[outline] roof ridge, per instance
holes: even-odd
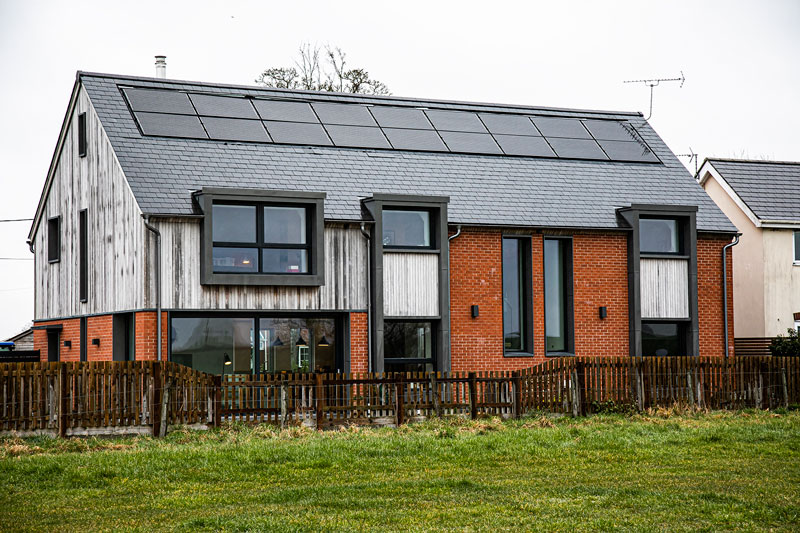
[[[322,97],[327,100],[336,99],[363,99],[379,101],[383,100],[386,104],[408,102],[438,105],[452,105],[468,107],[496,108],[500,110],[518,110],[554,112],[563,112],[593,115],[615,115],[635,118],[643,116],[641,112],[627,111],[615,111],[569,108],[496,103],[395,96],[389,95],[376,95],[349,93],[314,91],[295,89],[284,89],[263,87],[254,85],[244,85],[146,77],[81,71],[76,72],[76,78],[89,77],[137,81],[162,84],[191,85],[202,87],[241,89],[252,91],[262,91],[268,93],[280,93],[288,95],[300,95],[308,97]]]
[[[714,162],[714,161],[721,162],[737,163],[754,164],[766,164],[787,165],[791,165],[800,166],[800,161],[792,161],[770,160],[741,159],[733,158],[719,158],[707,157],[705,161]]]

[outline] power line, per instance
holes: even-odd
[[[31,261],[34,259],[32,258],[20,258],[4,257],[0,257],[0,260],[17,261]]]
[[[0,222],[18,222],[29,221],[33,221],[33,218],[21,218],[19,219],[0,219]]]

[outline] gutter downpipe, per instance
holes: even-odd
[[[156,239],[155,264],[156,262],[155,277],[156,303],[157,313],[157,360],[162,362],[162,321],[161,298],[160,260],[161,252],[161,235],[159,230],[154,226],[150,224],[150,219],[149,215],[142,215],[146,228],[154,234]]]
[[[728,311],[727,269],[727,250],[731,248],[739,243],[739,234],[736,234],[733,241],[723,247],[722,254],[723,295],[723,306],[724,334],[725,356],[726,360],[729,356],[729,334]]]
[[[367,277],[366,281],[367,287],[367,307],[368,329],[368,372],[372,373],[372,323],[371,300],[371,254],[370,245],[371,235],[366,229],[366,222],[360,222],[360,228],[362,235],[367,239]]]

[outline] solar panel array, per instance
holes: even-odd
[[[238,96],[223,96],[158,89],[124,88],[124,92],[130,107],[144,135],[231,141],[443,152],[639,162],[660,162],[634,128],[623,121],[404,107],[353,103],[311,102]]]

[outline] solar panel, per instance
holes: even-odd
[[[336,146],[358,147],[369,148],[392,148],[379,128],[375,127],[353,126],[330,125],[326,127],[328,133]]]
[[[501,154],[502,152],[490,134],[485,133],[448,132],[443,130],[440,134],[445,143],[452,152],[461,152],[487,154]]]
[[[308,103],[300,102],[276,100],[261,100],[257,99],[252,102],[263,120],[272,120],[296,122],[320,123],[311,107]]]
[[[584,124],[596,140],[605,140],[628,141],[634,140],[633,136],[619,121],[599,120],[583,120]]]
[[[533,121],[537,127],[545,137],[560,137],[578,139],[591,139],[591,136],[578,119],[549,117],[538,117],[533,117]]]
[[[425,113],[437,130],[444,131],[472,132],[479,133],[486,133],[486,129],[479,119],[476,113],[459,111],[439,110],[427,110]]]
[[[138,111],[172,113],[194,115],[196,114],[187,94],[182,92],[174,91],[146,89],[123,89],[133,111]]]
[[[244,118],[257,119],[259,118],[249,99],[206,95],[200,94],[189,94],[198,115],[237,118]]]
[[[208,138],[197,116],[178,115],[143,112],[137,112],[135,115],[141,127],[144,134],[149,135],[177,137],[196,138],[206,139]]]
[[[530,156],[555,157],[555,154],[543,137],[508,135],[494,135],[495,139],[505,154],[511,155]]]
[[[546,138],[553,149],[560,158],[591,159],[599,159],[603,160],[608,159],[595,140],[587,139],[582,139],[562,138],[552,137],[554,138]]]
[[[264,121],[268,131],[274,142],[291,144],[312,145],[332,145],[331,141],[323,128],[320,124],[314,124],[289,122]]]
[[[496,134],[524,135],[533,136],[540,136],[540,134],[527,116],[502,114],[491,114],[481,113],[480,117],[486,127],[491,133]]]
[[[637,142],[633,141],[617,141],[599,140],[598,142],[610,159],[622,161],[647,162],[658,162],[659,160],[651,150]]]
[[[446,147],[439,136],[435,131],[426,130],[385,128],[384,127],[383,131],[395,149],[434,151],[448,151]]]
[[[357,104],[316,103],[312,105],[322,123],[327,125],[328,124],[362,126],[376,126],[376,122],[365,106]]]
[[[422,111],[418,109],[381,106],[372,106],[370,110],[375,119],[380,126],[386,128],[434,129],[433,127]]]
[[[257,120],[234,119],[228,118],[200,117],[211,139],[238,141],[263,142],[270,142],[270,139],[265,130],[261,122]]]

